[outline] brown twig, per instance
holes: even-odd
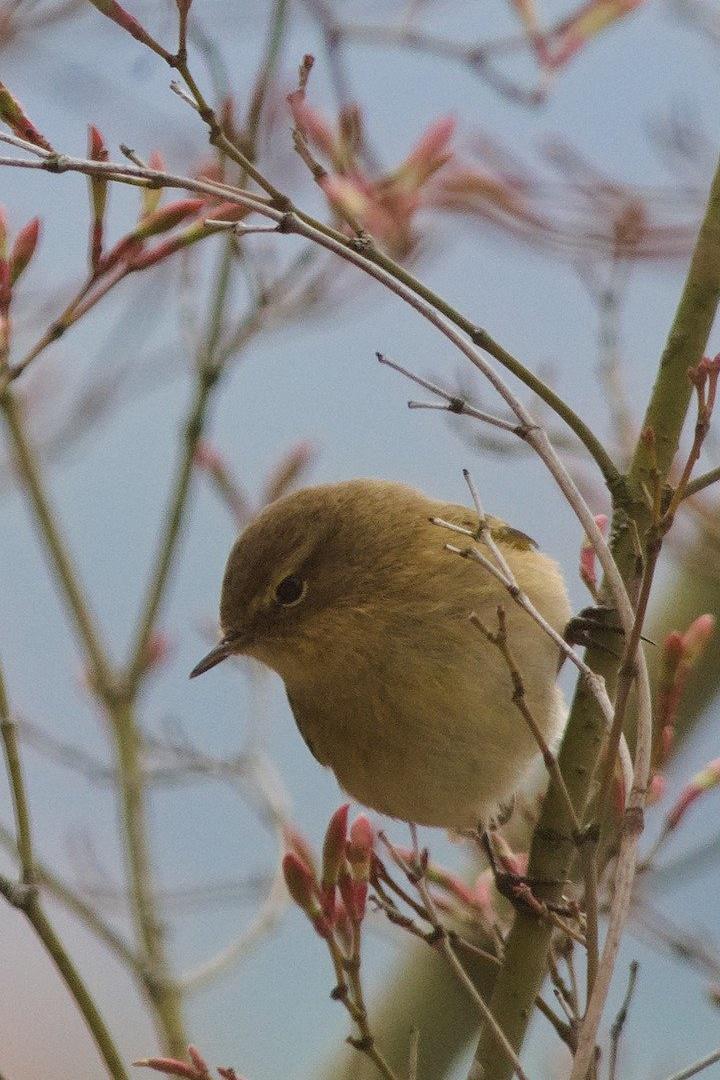
[[[608,1071],[608,1080],[616,1080],[616,1075],[620,1040],[626,1022],[630,1004],[635,990],[639,966],[637,961],[633,960],[630,964],[626,992],[620,1008],[610,1030],[610,1051]]]

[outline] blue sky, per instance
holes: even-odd
[[[577,607],[587,602],[576,577],[579,530],[539,463],[518,454],[476,454],[436,413],[407,411],[414,389],[372,359],[377,348],[418,370],[453,379],[461,363],[445,341],[396,300],[352,271],[345,271],[345,297],[335,310],[261,335],[234,366],[211,416],[211,437],[253,493],[284,449],[303,438],[317,445],[316,482],[371,475],[400,480],[452,501],[466,498],[460,469],[470,466],[489,510],[532,534],[565,567]],[[108,641],[118,657],[126,647],[159,529],[190,391],[189,360],[178,325],[179,263],[134,282],[41,359],[28,385],[36,400],[35,433],[43,441],[71,395],[87,380],[131,365],[130,387],[120,406],[47,465],[53,496]],[[617,180],[649,185],[671,182],[648,135],[650,121],[677,108],[698,121],[712,148],[719,144],[717,48],[672,16],[671,4],[655,1],[593,43],[559,78],[545,107],[534,112],[506,102],[461,66],[377,47],[349,48],[347,70],[374,145],[388,166],[400,160],[427,124],[440,115],[457,115],[460,141],[479,130],[500,139],[531,163],[546,138],[559,133]],[[190,685],[186,673],[206,648],[200,626],[215,616],[220,580],[235,528],[207,485],[199,483],[161,624],[173,637],[172,657],[143,698],[144,721],[156,733],[178,724],[208,753],[229,754],[258,739],[278,765],[302,831],[317,841],[340,796],[334,780],[305,751],[277,679],[260,672],[252,683],[228,666]],[[586,289],[569,263],[465,220],[435,224],[419,274],[532,367],[547,370],[557,389],[603,433],[609,426],[595,371],[597,319]],[[98,123],[112,148],[123,140],[145,155],[156,146],[179,171],[206,151],[202,126],[167,88],[168,71],[89,7],[82,17],[4,49],[3,75],[37,123],[63,151],[83,153],[87,121]],[[328,997],[331,970],[320,944],[292,911],[271,938],[190,1004],[189,1029],[210,1059],[232,1063],[252,1080],[308,1076],[345,1034],[345,1015]],[[16,710],[62,738],[103,755],[106,735],[80,684],[80,658],[20,496],[5,489],[2,520],[3,612],[0,648]],[[98,1070],[83,1029],[19,916],[0,908],[7,969],[15,972],[15,998],[0,1005],[0,1069],[13,1080],[49,1075],[93,1078]],[[162,792],[153,801],[154,848],[161,878],[170,885],[244,877],[271,868],[274,841],[235,795],[206,783],[185,792]],[[56,311],[84,270],[87,211],[84,178],[2,171],[0,197],[15,227],[37,212],[45,221],[41,253],[29,275],[17,333],[28,338]],[[696,976],[629,939],[620,969],[635,955],[641,960],[640,985],[631,1017],[627,1077],[657,1077],[717,1044],[717,1016]],[[28,749],[25,754],[39,851],[68,875],[118,877],[115,807],[108,792],[67,774]],[[623,321],[624,374],[638,422],[682,282],[683,264],[641,267],[631,278]],[[83,932],[58,911],[57,919],[113,1022],[128,1057],[152,1050],[152,1031],[127,980]],[[243,102],[258,58],[268,6],[196,0],[192,14],[216,42]],[[179,916],[172,928],[173,951],[184,968],[233,938],[252,907]],[[505,3],[428,5],[436,30],[487,40],[513,27]],[[690,928],[712,927],[717,870],[663,892],[657,903]],[[332,111],[326,63],[314,24],[299,9],[281,61],[288,87],[303,52],[317,53],[312,97]],[[670,789],[717,751],[714,712],[678,761]],[[382,931],[370,942],[368,976],[371,988],[393,970],[404,942]],[[118,236],[132,218],[134,194],[112,191],[111,220]],[[690,847],[711,830],[712,811],[694,816],[680,843]],[[292,166],[292,183],[304,206],[318,206],[318,195]],[[174,5],[166,3],[152,26],[168,37]],[[379,20],[385,6],[353,5],[353,17]],[[280,187],[292,156],[285,148],[273,160]],[[533,1041],[538,1076],[549,1066],[541,1037]],[[548,22],[569,5],[538,0]],[[458,860],[441,836],[431,836],[432,849]],[[262,237],[257,242],[268,249],[297,241]],[[202,307],[205,283],[200,269],[194,297]],[[20,1014],[33,1047],[17,1037]],[[11,805],[4,794],[0,806],[7,821]]]

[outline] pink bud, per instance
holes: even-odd
[[[597,590],[596,561],[596,554],[592,543],[586,535],[581,545],[580,558],[580,577],[594,596]],[[608,517],[604,514],[597,514],[594,519],[596,524],[603,535],[607,532]]]
[[[176,1059],[161,1057],[154,1057],[134,1061],[132,1066],[148,1068],[168,1076],[174,1076],[181,1077],[185,1080],[207,1080],[209,1073],[199,1073],[195,1066]]]
[[[107,161],[109,157],[108,152],[103,135],[97,127],[91,124],[88,128],[88,155],[90,159],[101,162]]]
[[[145,660],[146,670],[155,668],[167,661],[170,651],[171,639],[166,633],[156,630],[152,634],[148,642],[145,655]]]
[[[150,154],[148,160],[148,166],[153,170],[160,172],[166,172],[166,162],[164,157],[159,150],[155,149]]]
[[[665,777],[660,773],[655,772],[652,776],[648,788],[646,801],[648,805],[656,805],[664,796],[667,785]]]
[[[360,872],[367,876],[369,872],[374,841],[374,829],[367,815],[359,814],[350,827],[350,840],[348,844],[347,854],[355,876]]]
[[[689,666],[693,666],[699,658],[714,632],[715,626],[715,619],[711,614],[707,613],[697,617],[683,635],[683,660]]]
[[[199,1072],[209,1073],[209,1067],[200,1054],[198,1050],[194,1045],[190,1044],[187,1048],[187,1052],[193,1064]]]
[[[450,158],[451,154],[448,150],[448,145],[455,131],[456,121],[450,116],[437,120],[427,128],[398,171],[412,174],[415,186],[419,187]]]
[[[213,472],[223,470],[225,466],[223,457],[218,450],[206,441],[202,440],[197,443],[194,454],[194,462],[196,466],[209,472]]]
[[[223,182],[225,174],[222,162],[215,158],[206,158],[196,165],[191,174],[193,178],[215,182]]]
[[[52,147],[27,116],[19,102],[7,87],[0,81],[0,120],[4,121],[16,135],[23,139],[47,150],[52,151]]]
[[[23,227],[16,237],[13,246],[9,264],[10,280],[11,284],[15,283],[26,268],[32,258],[36,248],[40,231],[40,219],[35,217]]]
[[[683,637],[679,631],[673,629],[666,637],[663,643],[664,658],[670,663],[676,666],[683,653]]]
[[[310,466],[316,453],[314,445],[308,441],[303,441],[294,446],[281,460],[270,476],[265,487],[264,498],[264,503],[270,503],[284,495],[288,490],[302,475]]]
[[[351,872],[350,876],[341,874],[339,883],[341,894],[351,916],[357,923],[361,922],[364,916],[368,890],[368,884],[372,859],[374,836],[373,826],[366,814],[361,814],[355,820],[350,829],[350,836],[346,848],[347,859]]]
[[[340,871],[345,859],[345,854],[349,806],[347,802],[338,808],[331,817],[326,833],[323,847],[321,887],[323,910],[328,918],[332,923],[335,913],[336,887]]]
[[[293,852],[288,852],[283,859],[282,865],[284,877],[289,893],[294,901],[308,917],[313,924],[318,934],[323,937],[329,937],[332,932],[330,925],[322,911],[317,897],[318,887],[314,875],[303,860]]]
[[[289,851],[294,853],[301,859],[314,875],[316,875],[316,870],[315,857],[311,848],[306,838],[292,825],[286,824],[283,828],[283,833],[285,844]]]
[[[320,185],[330,203],[341,215],[361,219],[370,213],[372,204],[366,190],[357,177],[351,178],[333,175],[329,175],[320,180]]]
[[[304,91],[296,90],[287,96],[294,122],[299,131],[304,135],[306,139],[330,159],[334,160],[338,148],[335,134],[332,128],[319,111],[313,108],[307,104]]]
[[[175,227],[188,217],[196,215],[205,203],[205,199],[195,199],[190,198],[177,200],[162,207],[143,217],[138,225],[133,231],[133,237],[143,240],[167,231]]]
[[[349,919],[356,926],[360,924],[364,917],[368,889],[367,882],[355,881],[346,866],[340,871],[338,886],[342,899],[342,903]]]
[[[224,220],[239,221],[249,213],[248,208],[234,202],[223,202],[208,210],[205,218],[210,221],[217,220]]]
[[[490,917],[494,922],[494,913],[492,900],[491,879],[491,875],[489,871],[485,871],[478,876],[473,889],[473,906],[484,915]]]
[[[304,861],[294,852],[287,852],[283,858],[283,872],[288,890],[293,900],[306,912],[310,909],[312,902],[315,897],[315,881],[312,873]]]

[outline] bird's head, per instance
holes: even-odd
[[[223,582],[220,607],[221,641],[195,667],[190,677],[200,675],[233,654],[252,655],[285,676],[293,666],[323,661],[325,650],[340,647],[340,637],[367,622],[373,612],[369,598],[392,594],[398,561],[397,554],[398,529],[406,530],[409,538],[421,512],[409,517],[388,499],[386,488],[405,489],[372,481],[355,481],[344,484],[313,487],[296,492],[268,506],[238,538],[229,556]],[[395,542],[393,553],[388,548],[388,516],[397,523],[389,532]]]

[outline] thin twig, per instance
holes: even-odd
[[[483,1021],[488,1024],[493,1033],[499,1048],[512,1064],[519,1080],[529,1080],[515,1052],[488,1006],[474,985],[451,945],[448,933],[441,920],[424,876],[422,868],[422,859],[418,844],[417,828],[411,824],[410,828],[418,870],[415,875],[410,867],[405,866],[405,872],[416,882],[416,886],[438,935],[438,947],[443,953],[457,978],[475,1004]]]
[[[616,1080],[616,1074],[620,1039],[626,1022],[629,1008],[635,989],[639,967],[638,962],[634,960],[630,963],[626,992],[620,1008],[610,1030],[610,1051],[608,1080]]]
[[[677,1072],[668,1077],[667,1080],[686,1080],[698,1074],[710,1066],[720,1061],[720,1049],[717,1049],[708,1056]]]
[[[509,671],[512,684],[512,700],[531,732],[542,755],[546,768],[555,781],[564,801],[574,832],[580,834],[580,822],[560,769],[556,756],[551,750],[527,702],[524,681],[508,643],[506,615],[503,607],[499,605],[497,609],[498,630],[493,631],[483,623],[474,612],[470,617],[470,621],[501,654]]]
[[[720,467],[715,467],[688,483],[684,490],[683,496],[684,500],[693,497],[720,480]]]
[[[446,401],[447,405],[440,405],[429,402],[408,401],[408,409],[437,409],[459,415],[465,415],[514,434],[522,435],[522,426],[484,412],[470,405],[462,398],[446,391],[442,388],[418,375],[381,353],[376,353],[376,357],[380,363],[393,369],[404,375],[419,385],[441,397]]]
[[[177,981],[178,988],[183,992],[194,992],[203,987],[220,972],[225,970],[247,954],[255,944],[268,934],[276,925],[287,904],[288,896],[282,869],[279,863],[270,888],[265,899],[253,916],[252,921],[235,940],[231,942],[215,955],[179,977]]]
[[[233,189],[227,185],[180,176],[158,170],[142,169],[120,163],[100,162],[63,155],[54,155],[46,160],[38,161],[13,158],[0,158],[0,166],[45,170],[55,173],[73,171],[135,185],[140,180],[148,180],[155,185],[213,195],[249,208],[282,224],[282,231],[298,233],[322,245],[377,279],[408,302],[412,294],[424,303],[424,309],[413,304],[427,319],[429,310],[439,314],[524,383],[559,415],[576,434],[598,465],[607,483],[612,487],[621,483],[620,473],[600,441],[581,418],[548,386],[482,329],[468,319],[387,255],[371,246],[363,245],[364,255],[356,250],[351,239],[329,226],[294,208],[285,196],[274,206],[261,194]],[[486,375],[489,369],[486,363],[478,364],[468,351],[470,347],[463,338],[452,339]],[[442,329],[439,318],[429,320]],[[591,530],[587,533],[595,539],[595,534]]]

